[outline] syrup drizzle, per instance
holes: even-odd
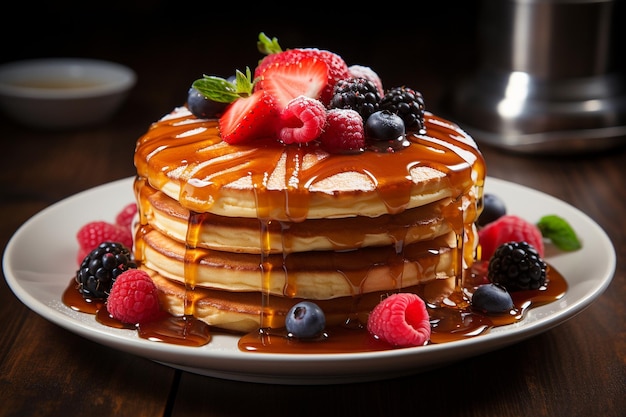
[[[389,215],[402,215],[410,205],[415,185],[413,178],[415,167],[433,168],[445,174],[443,187],[451,190],[452,203],[445,207],[442,216],[456,236],[456,245],[452,252],[454,290],[448,297],[429,306],[432,330],[431,343],[443,343],[479,335],[494,327],[521,320],[530,307],[560,298],[566,289],[565,280],[554,270],[550,270],[550,286],[517,297],[515,307],[510,314],[493,317],[471,311],[467,297],[480,274],[472,274],[463,266],[473,261],[474,235],[465,233],[481,206],[485,166],[482,156],[471,139],[457,127],[429,113],[426,117],[427,132],[408,135],[406,147],[393,153],[367,151],[358,155],[327,155],[315,145],[283,146],[274,141],[259,141],[249,145],[226,145],[219,137],[216,121],[197,120],[184,110],[155,123],[137,143],[135,159],[138,175],[134,185],[138,203],[140,224],[135,237],[135,259],[140,264],[144,258],[145,244],[143,237],[152,230],[149,220],[152,214],[147,196],[154,188],[162,189],[176,177],[180,186],[176,199],[189,211],[184,260],[184,287],[183,316],[177,317],[166,314],[154,321],[137,327],[140,337],[156,341],[196,346],[209,343],[213,334],[222,332],[195,318],[196,307],[194,294],[200,261],[210,261],[211,251],[199,247],[202,226],[213,215],[208,213],[222,198],[229,198],[233,183],[242,182],[253,189],[260,234],[259,268],[261,285],[259,330],[239,337],[239,349],[252,352],[303,352],[321,353],[387,350],[394,348],[370,336],[358,316],[356,307],[368,275],[346,266],[340,249],[356,247],[364,235],[329,232],[327,237],[337,245],[337,252],[326,252],[352,289],[354,302],[342,325],[329,326],[318,340],[301,341],[288,337],[272,307],[270,295],[276,282],[283,282],[283,297],[297,296],[298,285],[289,272],[291,257],[296,255],[286,232],[308,218],[312,200],[323,182],[340,173],[357,173],[367,180],[355,194],[376,192],[379,201]],[[417,246],[405,243],[409,223],[404,220],[383,229],[393,241],[383,262],[390,267],[390,287],[399,292],[404,286],[404,266]],[[113,320],[101,303],[84,300],[71,282],[62,300],[73,309],[95,314],[98,321],[105,325],[122,328],[135,328]],[[438,253],[451,249],[431,243],[432,247],[418,246],[427,252]],[[275,237],[281,236],[277,256]],[[469,193],[474,193],[475,199],[464,198]]]
[[[514,308],[507,313],[496,315],[485,314],[474,311],[470,308],[460,309],[428,305],[432,331],[429,344],[437,344],[453,342],[479,336],[495,327],[508,325],[521,321],[531,309],[553,302],[561,298],[567,290],[567,284],[563,276],[549,265],[547,283],[537,290],[511,292]],[[347,321],[343,325],[329,326],[320,338],[309,340],[300,340],[288,337],[285,329],[268,327],[244,335],[232,334],[239,338],[238,345],[240,350],[248,352],[271,353],[341,353],[382,351],[396,348],[371,336],[357,319]],[[231,334],[220,329],[212,328],[201,321],[187,316],[179,317],[164,313],[154,321],[139,326],[122,323],[109,315],[103,302],[84,299],[77,286],[76,281],[72,279],[63,294],[62,300],[64,304],[76,311],[95,315],[97,321],[106,326],[123,329],[136,329],[140,337],[155,341],[190,346],[201,346],[209,343],[213,334]],[[479,285],[485,282],[484,270],[479,264],[468,273],[465,290],[472,291]]]

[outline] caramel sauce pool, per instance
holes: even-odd
[[[109,315],[103,302],[85,300],[79,290],[73,278],[64,292],[62,300],[64,304],[76,311],[95,315],[95,319],[103,325],[123,329],[136,329],[140,337],[157,342],[162,342],[195,347],[209,344],[213,334],[231,334],[235,337],[239,337],[238,344],[240,350],[250,352],[275,353],[337,353],[370,352],[394,349],[394,347],[369,335],[364,325],[352,324],[328,327],[319,338],[308,340],[300,340],[288,337],[285,328],[265,329],[243,335],[239,335],[212,328],[192,316],[177,317],[164,313],[154,321],[142,325],[124,324]],[[448,343],[482,335],[495,327],[511,324],[523,320],[530,309],[556,301],[564,295],[567,289],[567,284],[563,276],[553,267],[549,267],[546,284],[539,289],[534,290],[511,292],[515,308],[508,313],[495,315],[489,315],[474,311],[469,308],[445,307],[428,307],[431,324],[431,337],[427,344]],[[466,288],[470,291],[485,281],[483,273],[472,272],[467,278]]]

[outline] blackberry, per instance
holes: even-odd
[[[421,93],[410,88],[406,87],[395,87],[388,90],[382,98],[379,105],[381,110],[387,110],[399,116],[404,120],[406,131],[418,131],[424,129],[424,119],[425,105],[423,97]]]
[[[352,109],[356,111],[360,114],[365,122],[368,117],[379,109],[380,95],[376,86],[373,82],[364,78],[350,78],[339,80],[335,85],[329,107],[341,109]]]
[[[526,241],[520,242],[510,242],[502,244],[496,249],[493,255],[490,259],[488,269],[488,277],[489,281],[503,285],[508,291],[527,290],[532,290],[540,288],[546,282],[547,265],[535,248]]]
[[[127,270],[137,268],[137,264],[133,261],[131,251],[125,246],[118,242],[103,242],[95,249],[90,252],[83,260],[76,274],[75,279],[79,286],[79,290],[85,299],[106,299],[116,278],[122,273]]]

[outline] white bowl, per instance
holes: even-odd
[[[0,66],[0,106],[6,114],[23,124],[37,128],[56,129],[76,128],[97,124],[108,120],[120,106],[136,82],[136,75],[133,70],[117,63],[91,59],[69,58],[45,58],[12,62]]]

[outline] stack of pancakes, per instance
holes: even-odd
[[[426,112],[426,134],[408,134],[409,146],[393,153],[367,151],[356,154],[330,154],[313,144],[287,147],[275,141],[231,146],[220,139],[216,121],[196,118],[182,106],[152,125],[138,141],[134,158],[137,169],[135,188],[140,217],[135,243],[135,256],[142,266],[151,273],[161,292],[162,303],[173,315],[192,315],[213,326],[244,333],[263,327],[281,327],[289,307],[304,299],[320,304],[329,324],[366,320],[367,314],[386,293],[413,290],[434,304],[451,293],[464,269],[471,265],[477,240],[474,223],[480,211],[485,165],[474,141],[454,124]]]

